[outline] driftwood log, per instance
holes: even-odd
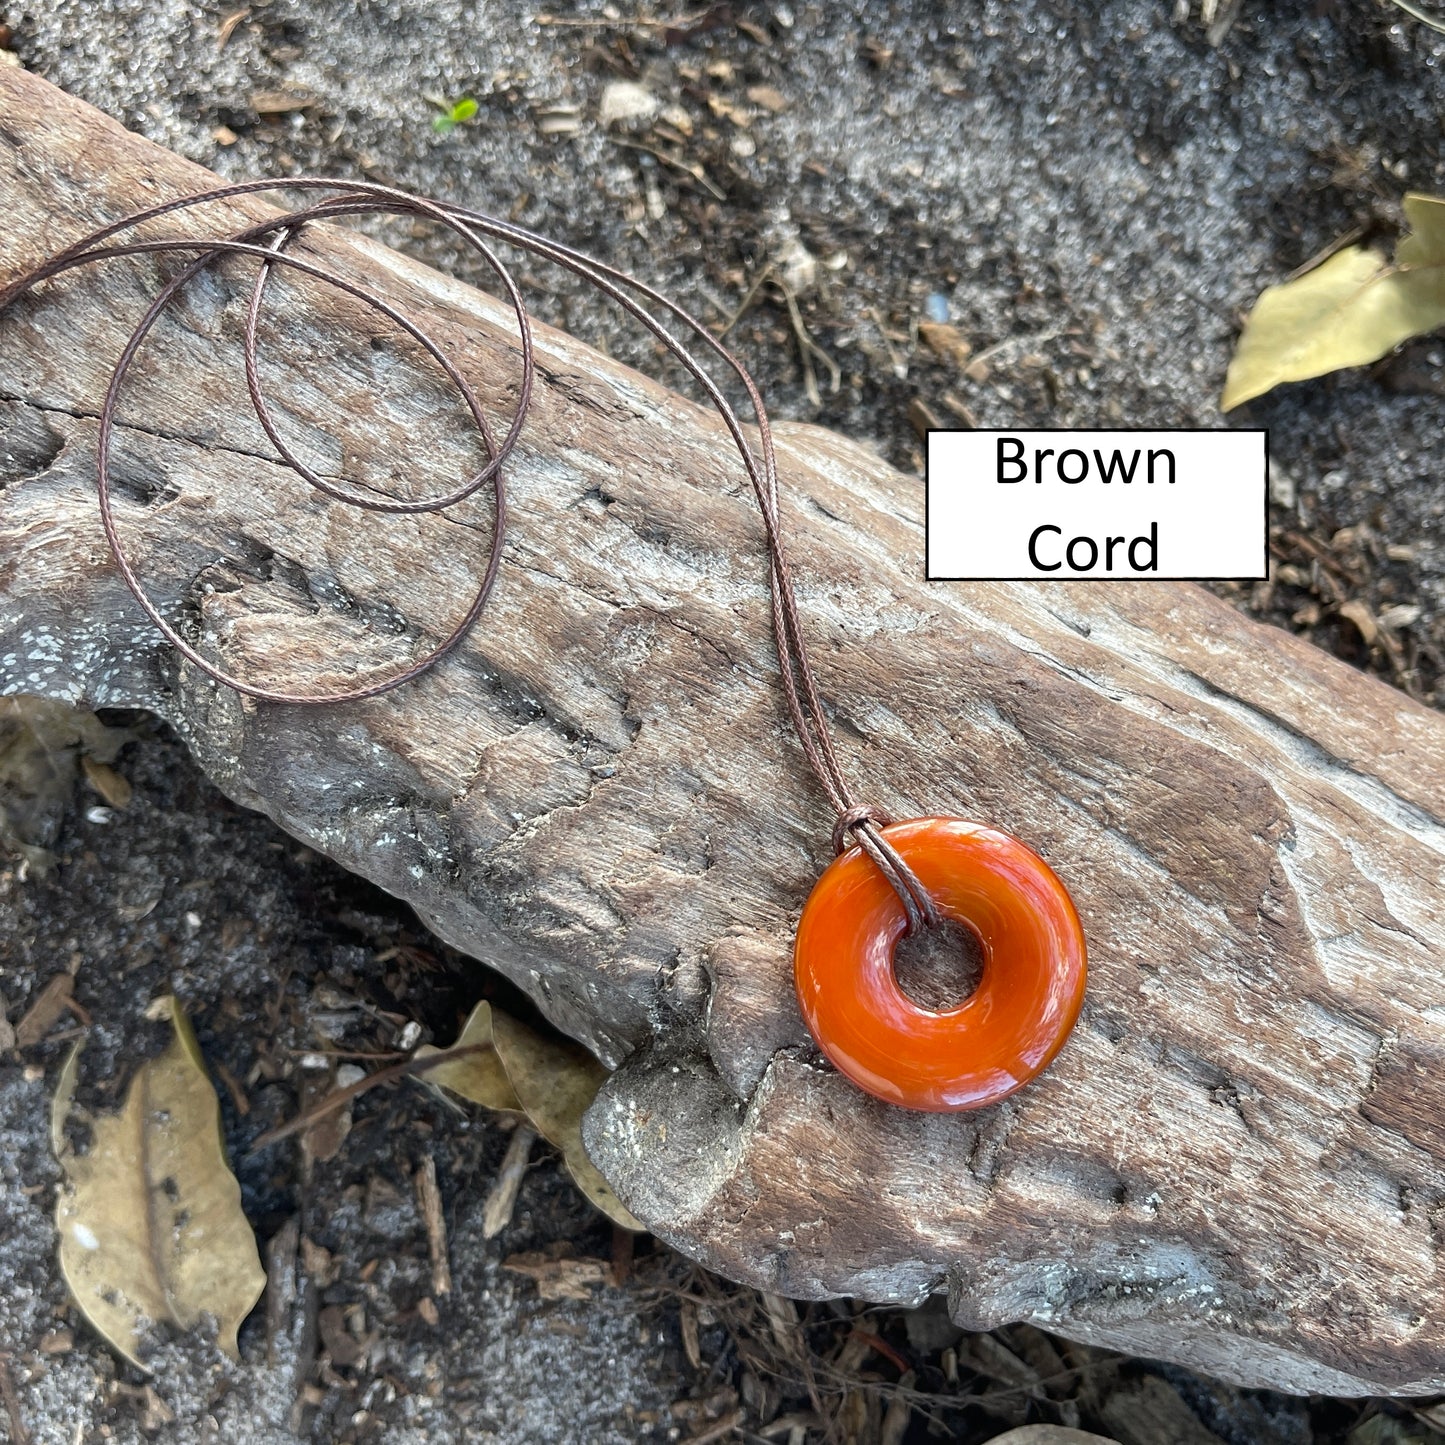
[[[540,392],[512,477],[515,523],[491,611],[464,649],[414,686],[364,705],[318,710],[246,704],[179,663],[139,615],[103,548],[94,502],[95,417],[109,363],[168,263],[128,262],[53,283],[0,318],[0,689],[160,713],[229,794],[412,904],[441,936],[519,982],[554,1020],[618,1068],[588,1122],[588,1147],[633,1210],[665,1240],[724,1273],[786,1293],[910,1302],[941,1288],[970,1328],[1027,1318],[1059,1333],[1293,1391],[1421,1393],[1445,1389],[1445,877],[1445,720],[1294,638],[1251,623],[1199,588],[1179,584],[928,584],[922,580],[921,487],[857,445],[808,426],[780,429],[787,518],[823,690],[861,791],[891,812],[979,815],[1024,837],[1053,861],[1078,900],[1092,945],[1090,998],[1076,1035],[1039,1083],[991,1111],[932,1118],[876,1105],[823,1065],[803,1031],[790,986],[791,929],[825,857],[829,818],[785,723],[769,632],[760,521],[713,415],[555,331],[540,335]],[[340,684],[410,656],[462,603],[488,539],[488,512],[383,521],[319,502],[273,460],[239,384],[243,275],[221,269],[160,326],[123,398],[116,472],[121,525],[144,577],[219,661],[257,679]],[[429,364],[367,310],[307,283],[281,280],[295,314],[262,332],[265,384],[291,437],[330,474],[385,488],[448,481],[476,465],[462,415]],[[0,277],[9,277],[102,222],[213,179],[21,71],[0,71]],[[509,316],[492,300],[350,232],[312,233],[304,249],[382,288],[460,358],[486,404],[505,416],[516,395],[517,349]],[[226,211],[238,228],[261,204]]]

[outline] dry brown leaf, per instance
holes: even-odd
[[[30,1048],[44,1039],[56,1022],[71,1006],[74,982],[73,976],[65,971],[52,977],[38,993],[15,1028],[15,1045],[21,1049]]]
[[[1264,290],[1249,317],[1229,368],[1220,405],[1225,412],[1286,382],[1316,377],[1343,368],[1369,365],[1407,339],[1445,327],[1445,200],[1416,193],[1404,197],[1404,212],[1411,229],[1390,261],[1370,246],[1343,247],[1304,275]]]
[[[428,1083],[440,1085],[463,1098],[491,1109],[519,1112],[523,1109],[494,1046],[493,1033],[493,1011],[487,1001],[477,1003],[452,1048],[474,1048],[481,1050],[435,1066],[423,1076]],[[424,1045],[416,1050],[414,1057],[420,1059],[447,1052],[430,1045]]]
[[[126,809],[134,795],[131,784],[110,766],[87,754],[81,758],[82,767],[88,782],[110,807],[119,810]]]
[[[190,1025],[175,999],[165,1000],[175,1036],[164,1054],[139,1068],[119,1113],[93,1119],[90,1150],[79,1156],[64,1149],[63,1125],[73,1091],[73,1074],[68,1060],[52,1113],[52,1129],[67,1176],[56,1208],[61,1268],[76,1302],[89,1321],[121,1355],[144,1370],[138,1354],[149,1326],[162,1321],[190,1330],[207,1314],[216,1317],[219,1346],[236,1359],[238,1327],[260,1296],[265,1280],[254,1237],[241,1209],[239,1187],[225,1160],[218,1103]]]
[[[627,1210],[587,1155],[582,1138],[582,1119],[610,1072],[582,1046],[566,1039],[546,1037],[498,1010],[491,1019],[494,1046],[524,1111],[542,1136],[561,1150],[570,1173],[585,1196],[615,1223],[634,1231],[645,1227]]]
[[[0,698],[0,841],[38,871],[47,870],[54,861],[45,846],[58,827],[61,810],[75,788],[82,754],[104,765],[113,762],[121,747],[137,735],[133,730],[107,727],[95,715],[49,699],[27,696]]]

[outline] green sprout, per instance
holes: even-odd
[[[433,118],[433,128],[438,135],[447,135],[458,126],[470,120],[477,114],[479,108],[477,100],[465,96],[448,106],[440,106],[441,113]]]

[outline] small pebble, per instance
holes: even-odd
[[[925,303],[925,314],[928,320],[935,323],[946,323],[950,318],[950,306],[948,298],[942,293],[936,291],[929,294]]]

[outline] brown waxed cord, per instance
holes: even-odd
[[[508,518],[503,470],[522,432],[535,382],[535,354],[528,311],[509,270],[482,238],[500,240],[572,271],[609,297],[650,331],[700,384],[730,433],[751,483],[763,519],[770,567],[772,621],[786,703],[804,755],[837,815],[832,844],[841,853],[849,833],[877,864],[902,901],[911,933],[940,921],[932,898],[882,832],[887,816],[857,803],[837,758],[811,667],[782,534],[776,459],[768,418],[759,390],[742,364],[699,320],[646,284],[555,241],[474,210],[369,182],[307,177],[284,181],[258,180],[225,185],[157,205],[95,231],[0,290],[0,310],[44,281],[82,265],[129,256],[178,253],[192,257],[163,287],[131,334],[111,374],[98,422],[97,487],[102,527],[121,577],[150,620],[183,657],[220,684],[260,700],[303,705],[355,701],[383,694],[419,677],[462,641],[480,614],[497,577]],[[431,652],[379,682],[323,695],[268,689],[231,675],[204,657],[160,612],[124,553],[112,508],[111,445],[120,390],[139,350],[161,315],[188,283],[225,256],[252,257],[258,264],[246,315],[244,353],[246,385],[256,416],[284,463],[319,491],[344,504],[380,513],[438,513],[491,486],[495,521],[484,575],[461,620]],[[301,461],[280,437],[260,385],[257,326],[268,282],[276,266],[286,266],[357,299],[399,326],[435,360],[462,398],[487,454],[486,466],[444,496],[413,501],[356,492],[321,477]],[[376,293],[288,250],[311,222],[369,214],[407,215],[439,223],[477,252],[501,284],[517,322],[522,360],[517,408],[506,434],[498,441],[470,385],[439,345]],[[335,192],[307,208],[286,212],[225,238],[184,238],[103,244],[120,233],[165,215],[254,193],[285,190]],[[757,452],[747,441],[740,418],[705,367],[648,306],[660,308],[738,377],[759,427]]]

